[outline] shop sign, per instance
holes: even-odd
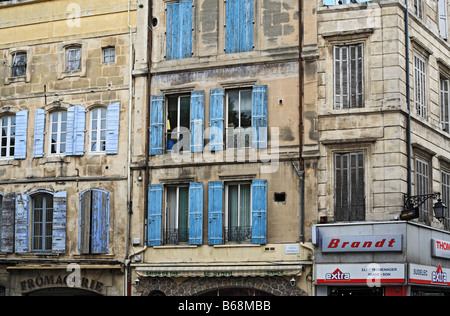
[[[402,251],[402,235],[374,236],[363,236],[355,235],[353,236],[347,236],[331,237],[327,236],[322,238],[322,252],[326,253],[329,252],[395,252]]]
[[[450,269],[443,269],[440,264],[438,267],[434,266],[426,266],[413,264],[409,264],[409,283],[428,285],[432,285],[449,286]]]
[[[78,282],[70,282],[69,278],[72,276],[56,275],[47,275],[43,276],[39,276],[34,278],[27,279],[20,282],[21,292],[28,292],[37,290],[45,288],[60,287],[74,287],[94,291],[99,293],[103,293],[104,284],[94,279],[80,278]]]
[[[316,284],[366,284],[373,287],[388,283],[391,284],[404,284],[406,279],[405,274],[405,268],[404,264],[318,264],[316,270]]]
[[[435,257],[450,259],[450,242],[436,239],[432,239],[432,256]]]

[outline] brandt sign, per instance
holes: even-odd
[[[353,236],[325,237],[322,238],[322,252],[392,252],[402,251],[402,235],[376,236],[362,236],[357,235]]]

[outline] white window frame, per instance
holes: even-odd
[[[102,62],[105,64],[111,63],[115,63],[116,59],[116,56],[115,51],[116,53],[115,47],[104,47],[102,51]]]
[[[89,147],[90,153],[106,153],[106,144],[107,122],[107,109],[103,107],[98,107],[90,111],[90,124],[89,143]],[[105,121],[104,128],[101,128],[101,123]],[[96,128],[93,127],[94,119],[96,122]],[[102,142],[104,144],[104,148],[102,151],[101,146]],[[95,120],[94,118],[94,113],[98,114]],[[96,133],[96,137],[92,137],[94,132]],[[102,116],[102,112],[104,112],[104,119]],[[93,150],[94,141],[95,143],[95,147]],[[102,138],[102,132],[104,132],[103,136]]]
[[[188,128],[191,133],[191,119],[192,115],[191,110],[191,105],[192,99],[190,94],[181,94],[179,95],[170,95],[166,97],[166,104],[165,108],[166,114],[166,118],[165,122],[169,123],[169,98],[177,98],[177,125],[180,130],[181,118],[181,98],[189,98],[190,102],[189,114],[189,126]],[[169,134],[176,134],[176,140],[179,141],[180,139],[180,135],[183,134],[182,131],[178,130],[178,132],[173,132],[173,127],[171,126],[172,132],[168,132],[168,127],[169,126],[165,125],[165,131],[164,148],[165,152],[171,152],[174,150],[167,148],[169,138]],[[184,152],[190,151],[191,141],[189,136],[189,141],[184,140],[183,142],[188,145],[188,149],[183,147]],[[187,136],[186,134],[182,136]]]
[[[14,158],[15,146],[16,124],[16,117],[14,116],[7,116],[5,117],[1,117],[0,120],[0,160],[3,159],[10,159]],[[2,143],[4,138],[3,133],[3,120],[5,119],[7,120],[6,131],[7,131],[6,136],[6,146],[3,146]],[[6,149],[6,155],[2,156],[2,152],[5,147]],[[11,145],[12,141],[14,141],[14,145]],[[14,128],[14,132],[12,132],[13,127]]]
[[[32,225],[31,246],[33,252],[48,252],[52,251],[52,242],[51,240],[48,248],[45,248],[46,244],[46,239],[50,238],[52,241],[53,234],[53,222],[54,208],[54,204],[53,195],[46,193],[42,193],[37,195],[32,198]],[[42,195],[42,209],[41,211],[42,221],[38,224],[41,225],[42,233],[41,235],[36,235],[35,229],[36,227],[36,217],[35,219],[36,212],[35,201],[36,203],[36,198],[41,197]],[[40,243],[39,247],[35,247],[35,238],[40,238],[42,239]],[[51,209],[52,215],[52,219],[50,222],[47,217],[47,211]],[[47,209],[47,204],[50,197],[52,200],[52,207]],[[47,230],[47,224],[51,224],[51,228],[49,233]]]
[[[28,57],[26,52],[20,51],[18,51],[13,53],[12,58],[11,77],[15,78],[20,77],[25,77],[27,74],[27,64],[28,62],[27,57]],[[19,57],[23,57],[25,63],[24,70],[23,74],[16,74],[16,70],[18,66],[19,61],[21,61],[21,58]]]
[[[444,131],[448,133],[450,133],[450,80],[446,78],[441,77],[440,82],[440,96],[441,118],[441,126]]]
[[[225,127],[226,135],[226,148],[252,148],[252,142],[253,114],[253,90],[250,88],[242,88],[242,89],[226,91],[226,104],[225,113],[226,123]],[[252,119],[251,122],[250,127],[244,128],[240,126],[242,125],[241,118],[241,96],[243,92],[250,92],[251,98],[250,102],[251,104]],[[229,127],[229,94],[237,92],[239,93],[239,103],[238,107],[239,127]],[[245,138],[248,134],[249,140],[248,146],[245,146]],[[235,134],[237,138],[237,146],[235,146]]]
[[[49,136],[50,134],[49,143],[49,155],[56,156],[61,155],[65,155],[67,150],[67,111],[58,111],[56,112],[52,112],[50,115],[50,129]],[[62,123],[64,122],[62,119],[62,113],[66,113],[66,129],[64,132],[62,129]],[[58,115],[57,120],[57,131],[55,132],[53,130],[53,123],[54,123],[53,119],[55,114],[57,114]],[[55,144],[56,148],[55,153],[52,152],[53,136],[55,134],[56,134],[56,142]],[[66,145],[66,150],[63,152],[61,152],[61,147],[62,143]],[[66,140],[65,142],[61,142],[61,137],[64,133],[66,136]]]
[[[414,102],[417,115],[424,119],[428,118],[427,117],[427,96],[426,91],[427,87],[426,80],[427,71],[426,70],[427,64],[425,59],[418,55],[414,53]]]
[[[165,225],[163,243],[166,244],[173,244],[168,242],[167,237],[167,231],[172,230],[179,230],[179,219],[180,207],[179,203],[180,193],[180,189],[183,188],[187,189],[188,193],[188,200],[190,204],[190,200],[189,196],[190,194],[189,185],[170,185],[165,188]],[[175,214],[172,214],[169,209],[169,188],[176,189],[176,207]],[[175,215],[174,221],[175,227],[172,227],[169,222],[169,211],[172,216]],[[190,205],[188,205],[187,226],[188,231],[189,229],[189,211]],[[185,242],[189,242],[189,236],[187,231],[187,240]],[[177,238],[177,243],[179,243],[179,238]]]
[[[65,49],[65,71],[68,72],[77,72],[82,70],[82,47],[78,46],[70,46]],[[71,61],[75,61],[78,62],[79,66],[78,68],[70,69],[69,70],[69,65]],[[79,53],[79,57],[76,59],[71,59],[70,54],[71,51],[78,51]]]
[[[252,197],[252,192],[253,188],[252,186],[252,182],[233,182],[225,183],[225,204],[224,219],[223,226],[225,230],[225,234],[230,230],[229,224],[229,220],[230,216],[229,211],[229,187],[238,185],[238,226],[236,227],[241,227],[241,217],[240,200],[241,196],[240,192],[241,188],[241,185],[250,185],[249,197],[250,201],[250,208],[249,213],[250,211],[250,230],[252,227],[252,206],[253,202]],[[223,238],[229,243],[233,243],[235,241],[228,241],[228,235]],[[251,235],[248,241],[242,241],[245,243],[251,243]]]
[[[415,189],[416,195],[425,195],[430,194],[431,188],[431,163],[427,160],[417,157],[415,159]],[[420,207],[420,213],[419,222],[429,223],[430,205],[429,200]]]

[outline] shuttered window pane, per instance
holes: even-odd
[[[427,161],[417,158],[416,159],[415,164],[416,184],[415,182],[416,190],[416,195],[426,195],[430,193],[430,173],[429,164]],[[431,201],[427,201],[420,207],[419,220],[421,222],[428,224],[430,223],[429,214],[431,206],[430,205]]]
[[[91,135],[90,139],[91,143],[90,146],[91,152],[96,152],[98,153],[105,152],[106,148],[106,119],[107,121],[106,114],[107,110],[104,108],[98,108],[93,110],[92,109],[91,118]]]
[[[425,118],[427,117],[426,96],[426,65],[424,60],[420,57],[416,55],[414,58],[414,72],[415,76],[414,80],[415,94],[415,102],[416,112],[420,117]]]
[[[52,251],[53,224],[53,196],[48,194],[40,194],[33,198],[33,222],[32,241],[33,239],[32,247],[33,251]]]
[[[440,92],[441,96],[440,100],[441,112],[441,122],[442,128],[445,132],[450,133],[450,114],[449,116],[450,108],[450,104],[449,100],[450,100],[449,86],[450,80],[442,78],[441,77],[440,84]]]
[[[65,154],[66,150],[66,146],[67,138],[66,140],[67,128],[67,112],[63,111],[64,112],[56,112],[51,115],[51,123],[50,121],[51,128],[50,151],[51,154]]]
[[[444,204],[448,207],[450,204],[450,172],[446,170],[442,170],[441,174],[442,180],[442,200]],[[449,209],[447,208],[444,221],[444,227],[447,231],[448,230],[450,229]]]

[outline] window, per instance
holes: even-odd
[[[32,251],[52,251],[53,226],[53,196],[49,194],[39,194],[32,198],[32,224]]]
[[[50,151],[51,154],[66,154],[66,150],[67,118],[67,111],[61,111],[59,112],[55,112],[51,114],[51,119],[50,124],[51,128]]]
[[[0,153],[0,158],[14,158],[15,147],[16,121],[16,116],[7,116],[9,117],[4,117],[0,119],[1,136]]]
[[[167,194],[166,201],[166,227],[164,235],[164,244],[170,244],[187,243],[189,239],[189,186],[178,186],[174,187],[168,187],[166,193]]]
[[[416,54],[414,57],[414,76],[415,102],[416,112],[420,117],[425,118],[427,117],[426,94],[426,64],[424,60]]]
[[[251,183],[241,183],[239,184],[232,184],[226,185],[226,204],[225,235],[226,241],[231,242],[251,242],[252,235],[251,206]]]
[[[103,49],[103,63],[114,63],[115,61],[115,47],[108,47]]]
[[[12,77],[17,77],[26,76],[27,64],[27,54],[22,52],[18,53],[14,53],[12,61]]]
[[[439,27],[439,31],[440,35],[443,39],[447,40],[448,36],[448,7],[447,0],[438,0],[438,11]]]
[[[335,221],[365,221],[365,170],[364,163],[365,155],[362,151],[358,153],[344,153],[335,155]]]
[[[192,56],[192,39],[193,17],[193,0],[183,1],[167,4],[166,38],[166,58],[167,60],[188,58]]]
[[[426,195],[430,193],[430,187],[431,183],[430,178],[430,171],[429,162],[419,158],[415,158],[415,166],[416,170],[415,171],[416,179],[415,187],[416,195]],[[427,201],[427,202],[423,204],[420,208],[419,217],[419,221],[426,224],[430,224],[429,214],[430,210],[430,205],[431,201]]]
[[[450,204],[450,172],[446,170],[442,170],[441,172],[442,182],[442,200],[445,205],[449,206]],[[449,211],[447,208],[446,213],[447,211],[446,217],[444,221],[444,227],[446,230],[450,230],[450,224]]]
[[[355,44],[357,45],[341,46],[334,46],[334,94],[335,100],[334,105],[335,109],[361,108],[364,107],[364,71],[363,44]]]
[[[97,108],[91,111],[90,142],[90,151],[93,153],[101,153],[106,151],[106,137],[107,109],[103,108]]]
[[[440,94],[441,100],[440,104],[441,108],[441,123],[442,129],[448,133],[450,133],[450,99],[449,86],[450,80],[449,80],[445,78],[441,78],[440,81]]]
[[[80,229],[79,250],[81,254],[108,254],[109,250],[109,231],[110,193],[106,191],[96,189],[92,189],[82,192],[80,195]]]
[[[227,148],[233,148],[252,147],[252,90],[240,90],[238,91],[232,91],[227,93],[227,123]]]
[[[190,130],[191,116],[191,95],[185,95],[183,96],[169,96],[167,99],[167,138],[166,136],[167,142],[166,150],[189,151],[190,149],[190,142],[189,135],[184,129]],[[173,147],[179,142],[180,142],[179,146]],[[183,138],[187,137],[187,139]]]
[[[253,24],[254,18],[254,0],[226,0],[226,26],[225,53],[231,53],[248,52],[253,50],[253,38],[254,28]]]
[[[66,57],[65,70],[68,72],[81,70],[81,47],[68,47],[70,48],[66,48],[66,54],[65,59]]]
[[[323,0],[323,4],[328,6],[344,4],[357,3],[369,2],[372,0]]]
[[[419,19],[423,19],[423,4],[422,0],[415,0],[413,1],[414,9],[414,13]]]

